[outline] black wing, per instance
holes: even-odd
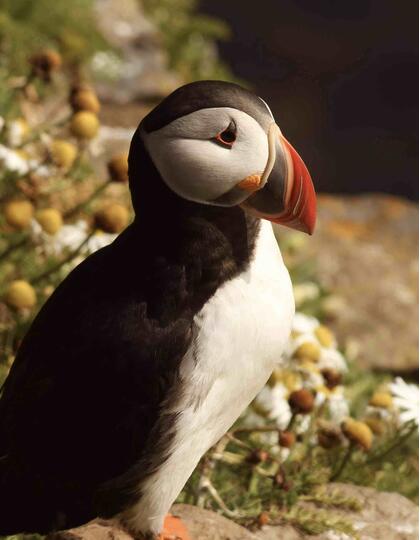
[[[223,208],[204,207],[204,212],[211,212],[211,220],[201,216],[175,220],[171,227],[159,226],[153,235],[147,233],[147,224],[131,226],[111,245],[90,256],[65,279],[40,311],[24,340],[5,384],[0,401],[0,534],[12,534],[22,531],[46,532],[52,529],[76,526],[98,515],[113,515],[130,503],[134,485],[164,460],[173,431],[174,416],[160,414],[163,400],[177,400],[177,376],[180,363],[192,341],[193,317],[223,282],[237,274],[248,264],[259,222],[246,217],[240,209],[231,209],[227,214]],[[154,452],[146,452],[149,444]]]
[[[83,523],[97,515],[94,501],[99,486],[126,471],[140,458],[150,433],[158,418],[160,404],[174,381],[179,364],[190,343],[192,316],[187,301],[185,266],[167,262],[165,258],[154,257],[152,262],[141,261],[136,255],[129,240],[120,238],[117,242],[91,256],[74,270],[58,288],[40,312],[24,340],[4,387],[0,402],[0,489],[3,503],[0,507],[0,534],[11,534],[21,530],[43,532],[55,528]]]

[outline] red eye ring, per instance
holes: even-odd
[[[214,139],[216,141],[226,148],[231,148],[236,139],[236,126],[235,126],[232,121],[227,128],[223,131],[218,134]]]

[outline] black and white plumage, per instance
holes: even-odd
[[[60,285],[41,310],[24,339],[3,390],[0,402],[0,491],[6,495],[0,506],[0,534],[47,531],[79,525],[97,516],[120,518],[134,533],[157,534],[170,507],[207,448],[216,443],[263,386],[280,357],[290,331],[294,307],[291,284],[269,223],[264,217],[312,232],[315,218],[315,197],[309,175],[297,154],[280,133],[266,104],[258,97],[234,84],[205,81],[184,86],[167,98],[142,121],[132,141],[129,159],[130,188],[136,216],[134,222],[109,246],[88,257]]]

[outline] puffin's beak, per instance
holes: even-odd
[[[309,173],[303,161],[293,147],[282,135],[277,125],[273,123],[270,128],[268,135],[269,147],[269,156],[266,168],[258,185],[251,189],[250,183],[240,183],[236,187],[254,192],[241,204],[244,209],[261,217],[307,233],[312,235],[316,220],[316,197],[314,187]]]

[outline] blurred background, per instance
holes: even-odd
[[[418,192],[417,158],[418,142],[418,2],[410,0],[401,3],[390,0],[355,0],[351,2],[335,2],[331,0],[266,0],[258,8],[252,3],[224,2],[220,0],[202,0],[201,9],[228,22],[232,32],[231,39],[220,45],[220,51],[236,75],[250,82],[271,106],[282,128],[304,154],[321,191],[352,193],[378,191],[397,194],[416,199]]]
[[[66,275],[89,254],[113,241],[134,217],[128,191],[127,153],[133,132],[145,114],[179,85],[199,79],[220,79],[238,82],[256,92],[269,104],[280,127],[308,165],[318,193],[318,223],[313,237],[278,226],[274,231],[292,278],[299,328],[295,329],[289,353],[289,371],[282,368],[265,389],[264,403],[254,411],[273,422],[273,411],[289,411],[290,394],[304,387],[319,396],[313,418],[324,415],[336,432],[347,415],[364,422],[374,457],[359,449],[354,463],[347,465],[341,480],[385,491],[396,491],[418,502],[418,329],[418,3],[413,0],[354,0],[350,2],[327,0],[266,0],[260,3],[210,0],[0,0],[0,383],[6,377],[21,342],[36,313]],[[296,501],[308,484],[307,472],[313,472],[314,482],[327,483],[347,448],[342,439],[334,454],[311,446],[318,436],[315,432],[306,435],[299,451],[307,452],[308,462],[299,458],[289,472],[292,481],[278,488],[284,504]],[[228,483],[232,507],[246,503],[251,484],[233,468]],[[259,485],[252,495],[257,513],[264,507]],[[389,530],[380,530],[369,537],[389,538]],[[398,527],[409,518],[402,514],[395,517]],[[383,522],[383,505],[379,503],[378,523]],[[399,499],[389,507],[400,509]],[[271,498],[272,482],[265,489]],[[315,431],[317,422],[308,422]]]

